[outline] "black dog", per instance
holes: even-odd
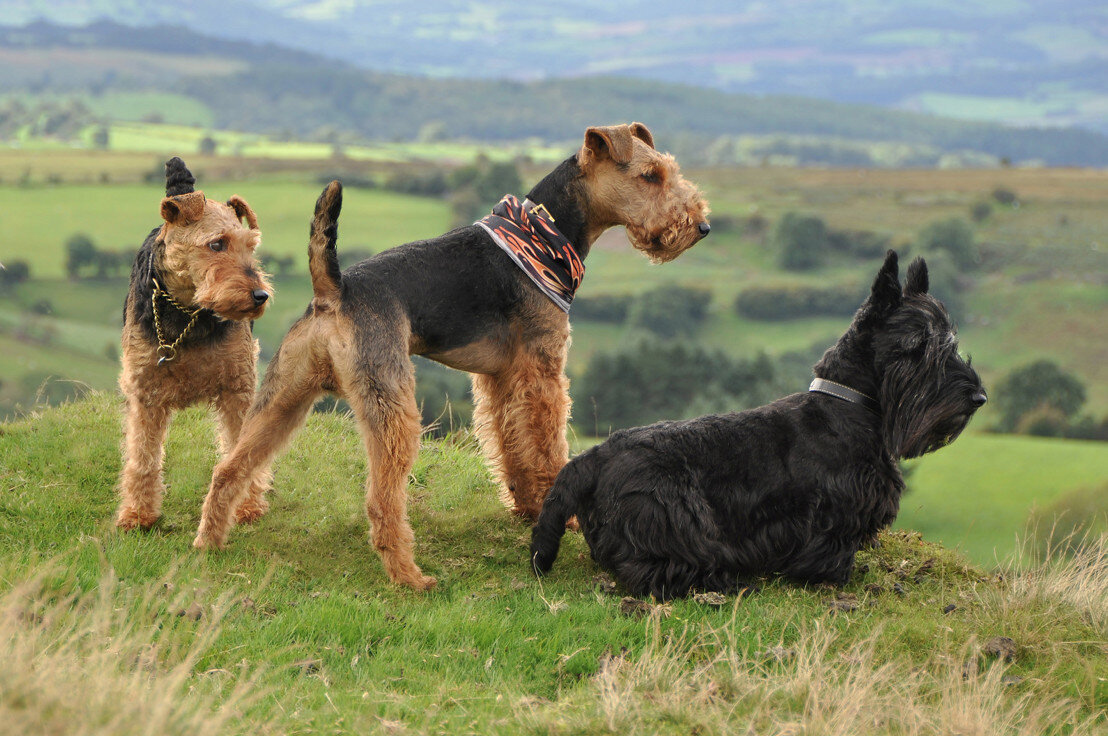
[[[573,460],[559,473],[532,534],[531,559],[536,574],[547,573],[556,557],[567,519],[575,514],[595,560],[616,575],[632,593],[665,599],[687,595],[693,589],[729,592],[746,575],[781,574],[799,581],[844,584],[850,579],[855,552],[895,519],[904,485],[896,458],[912,458],[938,449],[955,439],[987,397],[975,370],[958,355],[954,329],[942,304],[928,293],[927,264],[916,258],[901,291],[896,253],[890,250],[868,296],[847,331],[816,365],[812,389],[752,410],[623,430]]]

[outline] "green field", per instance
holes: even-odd
[[[101,394],[0,427],[0,709],[1,729],[13,733],[185,734],[311,732],[485,734],[667,733],[800,733],[858,734],[923,733],[1102,733],[1108,720],[1108,538],[1075,563],[1060,562],[998,577],[969,566],[959,556],[908,533],[886,533],[878,549],[861,553],[855,578],[842,592],[765,580],[757,593],[712,607],[691,600],[667,603],[623,601],[598,575],[578,534],[568,535],[553,574],[537,583],[525,568],[529,527],[505,511],[469,434],[425,444],[412,474],[410,496],[417,560],[440,584],[424,595],[390,585],[368,543],[362,500],[363,453],[349,417],[316,413],[277,463],[271,512],[254,526],[237,528],[224,552],[201,554],[189,549],[215,453],[212,420],[196,408],[178,416],[168,440],[164,519],[149,533],[119,533],[112,528],[120,432],[118,397]],[[1012,639],[1012,662],[989,655],[991,638]]]
[[[1028,528],[1030,513],[1080,490],[1101,487],[1108,481],[1108,446],[1104,443],[1029,437],[968,433],[948,447],[910,463],[909,491],[903,498],[895,527],[920,531],[928,539],[959,550],[979,565],[991,566],[1011,556],[1017,547],[1017,538],[1025,538],[1033,529]],[[1108,499],[1101,512],[1108,512]]]

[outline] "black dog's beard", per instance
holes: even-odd
[[[882,383],[880,401],[882,409],[886,446],[893,457],[914,458],[939,449],[949,444],[961,434],[976,409],[970,399],[971,394],[980,389],[980,383],[972,368],[955,355],[937,365],[901,360],[887,370]]]

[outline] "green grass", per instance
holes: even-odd
[[[1033,511],[1081,489],[1101,482],[1108,477],[1108,447],[1105,443],[1044,438],[969,433],[942,450],[910,463],[914,469],[908,477],[909,492],[903,497],[896,527],[919,530],[927,538],[959,550],[980,565],[990,567],[1012,555],[1017,550],[1017,538],[1025,535]]]
[[[767,582],[759,593],[715,608],[686,600],[657,608],[646,620],[620,613],[620,595],[598,590],[581,536],[569,533],[554,572],[539,584],[525,565],[529,529],[504,510],[470,436],[425,444],[412,475],[410,492],[417,561],[440,581],[437,589],[424,595],[390,585],[368,543],[362,500],[363,452],[348,417],[315,414],[277,463],[271,511],[258,524],[236,529],[225,552],[202,554],[189,549],[215,454],[212,420],[201,410],[187,410],[173,423],[167,447],[164,519],[148,533],[120,533],[112,528],[119,446],[120,399],[104,393],[0,427],[0,598],[6,612],[0,646],[5,663],[0,712],[7,724],[50,722],[61,733],[91,707],[105,722],[136,709],[147,716],[117,727],[116,733],[136,732],[163,718],[174,733],[175,716],[233,701],[229,733],[677,733],[790,732],[803,722],[819,733],[888,733],[961,731],[968,722],[994,723],[974,733],[1090,733],[1105,726],[1108,683],[1108,561],[1092,568],[1079,589],[1053,595],[1017,576],[1002,582],[967,565],[960,557],[907,533],[887,534],[878,550],[863,553],[843,612],[830,613],[836,591]],[[980,644],[998,633],[1014,638],[1019,650],[1013,663],[991,665]],[[140,676],[145,697],[67,698],[65,688],[75,681],[102,693],[131,693],[131,676]]]
[[[164,184],[106,186],[61,185],[49,188],[0,187],[0,211],[20,213],[5,223],[5,238],[0,247],[0,261],[17,258],[27,261],[36,279],[64,276],[66,254],[65,243],[75,233],[87,233],[102,250],[137,250],[150,230],[161,223],[158,207],[164,192]],[[449,206],[442,201],[375,190],[346,190],[343,214],[343,246],[348,249],[367,248],[376,251],[404,242],[441,233],[449,227]],[[263,234],[262,252],[296,255],[306,261],[306,234],[314,203],[323,185],[292,180],[204,183],[202,168],[197,170],[203,190],[211,198],[222,200],[237,193],[245,197],[258,214]]]
[[[151,93],[119,93],[95,102],[94,109],[120,104],[135,119],[163,104],[170,112],[167,123],[119,122],[128,116],[117,115],[109,127],[109,150],[116,154],[149,153],[165,158],[174,155],[186,157],[199,151],[202,139],[209,137],[215,141],[217,155],[290,161],[328,161],[336,152],[336,146],[330,143],[293,140],[279,140],[269,135],[229,130],[214,130],[207,126],[212,117],[209,109],[194,100],[170,94],[164,96]],[[337,148],[345,159],[357,162],[447,161],[457,163],[470,162],[479,154],[501,162],[523,156],[546,164],[562,161],[570,150],[566,147],[533,141],[494,145],[461,141],[421,142],[404,142],[342,143]],[[84,130],[76,142],[64,142],[52,138],[23,136],[18,141],[18,147],[26,152],[92,149],[92,133],[96,125]]]

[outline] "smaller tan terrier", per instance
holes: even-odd
[[[135,258],[124,314],[120,387],[127,401],[122,468],[119,485],[121,500],[115,523],[122,529],[149,528],[159,519],[164,488],[162,470],[166,433],[172,412],[203,401],[219,411],[221,452],[232,448],[255,392],[258,344],[252,335],[252,321],[263,314],[272,290],[253,255],[261,240],[256,217],[247,202],[235,194],[225,203],[215,202],[193,188],[195,179],[179,157],[166,162],[166,195],[160,207],[164,223],[149,234]],[[268,467],[254,473],[246,501],[237,510],[236,521],[245,523],[261,516],[267,509]]]

